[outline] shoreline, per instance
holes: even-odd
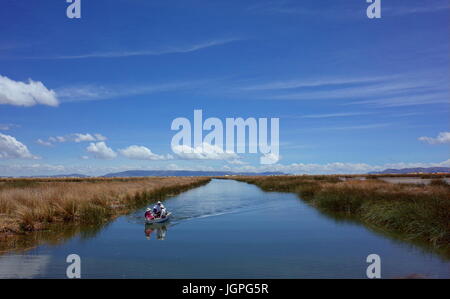
[[[137,178],[89,179],[85,178],[79,179],[47,179],[0,179],[0,186],[0,244],[0,254],[19,249],[15,239],[29,236],[30,234],[51,232],[55,234],[65,225],[76,231],[83,226],[100,226],[132,211],[146,206],[146,205],[209,183],[212,178],[206,177],[179,177],[173,178],[152,177],[148,178]],[[34,248],[32,244],[27,247]]]
[[[342,181],[336,176],[304,176],[250,177],[237,177],[232,179],[256,185],[264,191],[296,193],[303,200],[323,213],[337,219],[354,221],[365,226],[370,229],[381,231],[397,236],[400,240],[424,245],[444,253],[450,259],[450,185],[442,181],[434,181],[429,185],[389,183],[372,177],[366,180],[352,180]]]

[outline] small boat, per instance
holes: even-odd
[[[162,223],[168,221],[170,218],[172,213],[170,212],[168,212],[166,216],[164,218],[158,217],[160,218],[155,218],[152,220],[147,219],[145,220],[146,224]]]

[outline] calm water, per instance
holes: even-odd
[[[155,227],[146,227],[142,219],[143,210],[117,219],[97,232],[75,236],[59,245],[44,245],[22,254],[12,254],[0,256],[0,277],[47,278],[64,278],[67,265],[65,261],[68,254],[75,253],[81,257],[82,278],[286,278],[365,278],[367,264],[366,257],[373,252],[381,256],[382,278],[392,278],[415,274],[431,277],[450,278],[450,263],[437,256],[407,244],[398,242],[374,233],[357,224],[335,221],[307,205],[292,194],[263,192],[253,185],[227,180],[214,180],[207,185],[169,199],[164,203],[174,216],[169,224]]]

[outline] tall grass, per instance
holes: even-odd
[[[150,178],[77,179],[75,178],[67,179],[0,179],[0,233],[19,233],[44,229],[51,223],[75,223],[86,224],[103,222],[117,215],[125,213],[149,203],[149,202],[163,199],[168,195],[175,194],[201,185],[209,182],[210,178],[192,177],[154,177]]]
[[[336,176],[277,176],[275,177],[242,177],[237,180],[254,184],[267,191],[292,192],[296,193],[302,198],[325,213],[333,213],[342,217],[358,221],[373,227],[389,231],[401,235],[403,239],[425,242],[433,247],[450,249],[450,186],[444,181],[432,181],[430,185],[394,184],[378,180],[350,180],[346,181],[336,180]]]

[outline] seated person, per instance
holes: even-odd
[[[147,220],[153,220],[154,218],[153,214],[150,208],[147,208],[145,213],[144,216]]]
[[[165,208],[159,200],[156,205],[153,208],[153,212],[157,218],[161,217],[163,209],[164,211],[165,209]]]

